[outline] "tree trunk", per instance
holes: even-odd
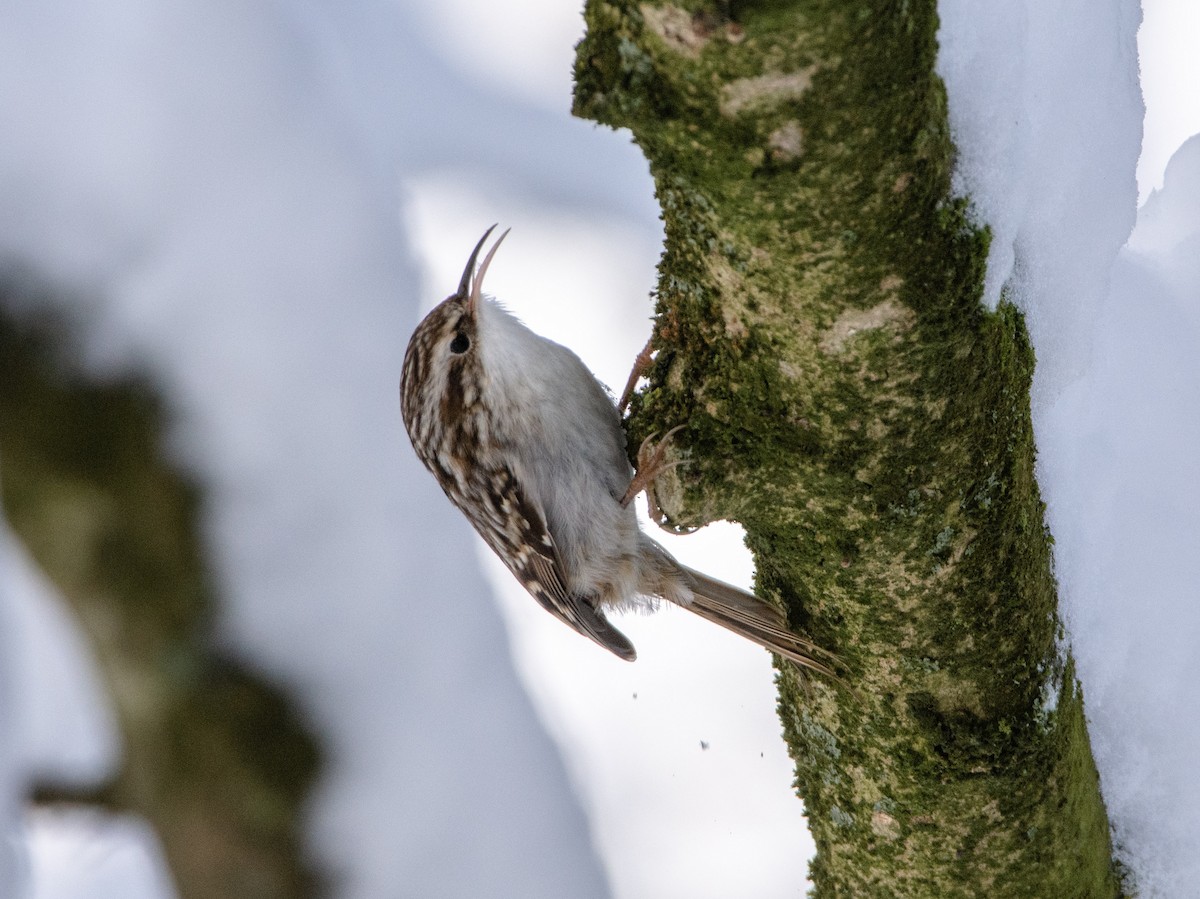
[[[658,499],[678,526],[695,526],[719,518],[741,521],[757,561],[757,590],[783,603],[793,625],[842,656],[853,691],[819,679],[802,684],[790,666],[779,669],[780,713],[818,850],[811,872],[818,896],[1116,896],[1122,893],[1071,659],[1062,643],[1048,534],[1035,476],[1028,389],[1034,361],[1021,315],[1008,304],[991,313],[980,304],[988,235],[973,228],[949,189],[953,157],[943,87],[935,72],[937,18],[933,0],[849,4],[822,0],[664,5],[618,0],[589,0],[576,65],[575,113],[630,130],[650,161],[665,222],[651,384],[634,402],[630,443],[683,422],[674,445],[686,463],[663,478]]]
[[[3,506],[14,529],[70,605],[97,658],[120,725],[123,752],[119,770],[109,783],[91,789],[46,782],[35,786],[34,801],[93,804],[144,815],[159,835],[178,895],[186,899],[294,899],[324,894],[324,880],[302,852],[302,812],[320,763],[320,750],[287,696],[218,648],[212,630],[214,595],[199,539],[199,490],[164,457],[165,414],[150,384],[137,379],[91,381],[64,360],[71,342],[61,321],[35,327],[8,312],[5,294],[25,289],[0,281],[0,457],[3,463]]]

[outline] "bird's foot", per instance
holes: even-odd
[[[627,409],[632,397],[637,381],[649,370],[652,360],[652,350],[651,345],[654,337],[651,338],[635,359],[633,367],[618,403],[618,413],[623,416]]]
[[[651,519],[657,523],[663,522],[666,517],[656,500],[651,488],[657,477],[665,471],[678,465],[680,461],[666,462],[666,453],[673,436],[685,426],[679,425],[667,432],[662,439],[655,442],[656,433],[648,436],[639,447],[637,470],[620,502],[624,508],[642,491],[646,491],[648,509]]]

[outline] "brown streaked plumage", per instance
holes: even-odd
[[[532,332],[498,304],[482,295],[483,278],[506,232],[492,246],[475,275],[477,257],[495,225],[484,234],[470,255],[457,291],[432,310],[416,328],[405,355],[401,385],[402,416],[414,449],[449,497],[539,604],[568,625],[625,660],[637,658],[632,644],[605,618],[604,610],[652,606],[661,599],[675,603],[809,669],[835,678],[836,657],[790,631],[781,613],[761,599],[681,564],[640,529],[626,490],[643,487],[646,477],[634,482],[618,410],[604,388],[572,351]]]

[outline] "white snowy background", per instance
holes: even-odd
[[[489,274],[489,288],[536,329],[577,349],[605,382],[619,387],[646,336],[661,233],[645,163],[626,136],[569,118],[571,47],[583,30],[578,8],[553,0],[238,4],[0,0],[0,264],[20,264],[61,287],[85,325],[87,363],[99,372],[149,368],[178,412],[172,449],[211,489],[205,525],[223,595],[223,638],[296,690],[331,751],[308,826],[311,851],[342,875],[341,897],[782,897],[803,895],[807,832],[780,737],[767,654],[681,612],[621,621],[641,654],[635,666],[615,660],[546,616],[488,556],[411,455],[398,418],[397,379],[405,343],[418,316],[453,289],[470,246],[494,220],[514,229]],[[984,3],[942,0],[941,64],[962,161],[958,181],[994,232],[988,302],[1005,287],[1027,313],[1039,358],[1034,416],[1062,594],[1115,835],[1145,897],[1189,897],[1200,875],[1200,495],[1200,138],[1200,77],[1200,11],[1191,0]],[[0,897],[160,899],[173,893],[152,833],[138,819],[23,810],[21,789],[35,774],[92,780],[111,767],[120,748],[88,654],[58,598],[7,530],[0,551]],[[750,579],[734,528],[714,528],[670,546],[682,558],[732,580]]]

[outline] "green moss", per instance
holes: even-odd
[[[631,130],[650,161],[665,224],[666,247],[659,269],[655,364],[649,388],[632,403],[630,444],[684,421],[676,442],[687,462],[667,477],[658,499],[679,525],[694,526],[719,517],[742,521],[758,564],[757,589],[782,601],[793,625],[842,655],[862,696],[857,701],[828,683],[798,684],[790,670],[780,672],[780,712],[819,851],[812,873],[818,896],[1116,895],[1119,887],[1070,660],[1059,658],[1056,594],[1035,471],[1028,391],[1034,360],[1020,313],[1008,304],[991,313],[980,306],[988,236],[969,225],[965,201],[949,196],[952,159],[944,91],[934,72],[936,13],[933,2],[795,2],[657,5],[591,0],[577,59],[576,112]],[[1043,699],[1052,684],[1069,685],[1052,712]]]
[[[0,453],[5,516],[70,604],[96,655],[118,717],[124,750],[120,771],[108,785],[84,792],[54,783],[39,784],[34,795],[41,801],[92,802],[145,815],[162,840],[176,886],[185,897],[294,897],[320,894],[320,880],[301,854],[302,808],[319,766],[318,748],[289,701],[276,688],[218,649],[212,631],[214,597],[198,533],[201,491],[168,460],[163,444],[167,415],[147,382],[136,378],[91,379],[66,362],[70,348],[62,322],[19,320],[6,311],[16,285],[0,286]]]

